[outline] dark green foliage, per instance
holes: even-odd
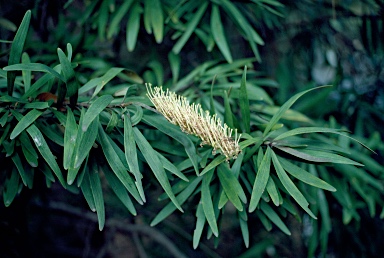
[[[336,255],[341,253],[333,244],[334,232],[344,227],[353,232],[368,215],[381,223],[384,216],[383,167],[380,161],[384,147],[381,141],[383,130],[363,127],[362,116],[375,117],[381,109],[374,105],[357,112],[357,122],[353,123],[344,117],[348,116],[346,108],[332,111],[336,117],[354,127],[356,132],[350,135],[329,113],[328,106],[321,112],[322,103],[336,87],[318,86],[314,83],[295,87],[296,94],[288,94],[289,82],[295,80],[287,65],[275,72],[281,87],[273,97],[277,83],[255,69],[262,58],[257,47],[266,44],[258,31],[276,28],[283,22],[278,18],[285,13],[283,4],[273,0],[239,1],[190,1],[144,0],[120,1],[103,0],[74,3],[68,1],[64,8],[73,15],[66,14],[60,6],[57,26],[41,46],[32,41],[39,34],[33,19],[39,20],[34,11],[27,11],[17,31],[7,32],[8,37],[0,39],[1,49],[10,51],[2,54],[0,76],[0,163],[5,164],[0,175],[0,188],[5,206],[10,206],[25,187],[30,189],[40,187],[42,178],[48,188],[58,179],[60,185],[72,193],[82,194],[90,209],[96,212],[99,229],[110,226],[113,192],[125,208],[123,216],[145,216],[144,223],[155,226],[171,217],[191,222],[185,228],[189,235],[189,248],[202,248],[204,255],[215,256],[204,244],[224,242],[230,218],[232,227],[240,229],[230,233],[242,240],[247,249],[241,257],[253,257],[265,254],[267,249],[279,245],[278,240],[260,236],[278,234],[294,235],[293,219],[302,222],[310,234],[301,231],[308,256],[325,255],[330,244]],[[214,154],[210,145],[202,145],[198,137],[187,134],[161,116],[147,96],[144,82],[159,84],[214,113],[230,127],[242,133],[240,144],[241,152],[235,160],[228,160],[219,152]],[[372,53],[383,48],[368,31],[363,42]],[[243,245],[237,244],[230,255],[240,255]],[[363,16],[363,26],[367,28],[373,23],[370,17]],[[79,25],[77,36],[65,27]],[[0,31],[9,28],[1,19]],[[295,4],[287,3],[286,8],[294,9]],[[156,214],[145,213],[146,206]],[[236,42],[250,49],[247,53]],[[298,111],[291,109],[297,102]],[[66,45],[66,54],[60,47]]]

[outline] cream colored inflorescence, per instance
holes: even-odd
[[[168,90],[164,91],[161,86],[152,88],[151,84],[146,84],[147,90],[147,95],[160,113],[169,121],[174,124],[179,126],[183,132],[197,136],[202,140],[201,146],[207,144],[213,147],[213,152],[214,156],[219,149],[228,161],[231,158],[236,159],[238,155],[241,151],[239,145],[240,135],[237,134],[237,129],[234,130],[235,134],[234,140],[232,137],[233,129],[230,128],[218,118],[216,114],[211,116],[208,111],[204,111],[201,107],[201,105],[193,103],[190,105],[186,98]]]

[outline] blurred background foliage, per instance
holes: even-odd
[[[384,76],[384,8],[381,0],[313,1],[292,1],[256,0],[252,1],[206,0],[185,1],[147,0],[50,1],[46,0],[8,2],[0,0],[0,66],[7,67],[10,45],[27,9],[32,11],[30,26],[24,48],[23,63],[42,63],[50,67],[58,64],[58,47],[73,54],[72,59],[79,84],[83,87],[96,78],[105,81],[102,94],[111,94],[117,99],[129,98],[133,101],[145,103],[143,81],[169,88],[225,118],[227,101],[233,108],[234,118],[242,116],[240,87],[244,66],[248,66],[247,85],[252,125],[251,131],[264,128],[271,117],[295,93],[328,83],[333,86],[304,95],[281,119],[289,129],[301,126],[323,126],[329,128],[346,128],[352,132],[352,136],[365,144],[378,154],[373,154],[345,137],[316,135],[314,139],[338,145],[350,153],[349,157],[365,165],[362,169],[349,165],[317,166],[305,164],[304,169],[320,177],[339,191],[329,192],[295,181],[308,200],[318,220],[312,220],[309,215],[301,211],[288,215],[285,209],[277,210],[292,234],[288,237],[260,212],[248,218],[249,234],[249,248],[245,248],[241,217],[232,206],[227,207],[220,221],[220,240],[206,239],[204,233],[196,250],[191,245],[198,215],[197,201],[184,203],[182,209],[193,212],[175,213],[154,228],[147,226],[166,204],[162,188],[156,187],[153,178],[143,180],[147,201],[144,206],[135,205],[138,215],[132,217],[107,185],[108,178],[100,180],[106,205],[107,225],[103,232],[98,232],[98,218],[88,211],[87,203],[77,190],[69,187],[70,192],[64,190],[58,183],[50,184],[41,173],[35,173],[33,189],[14,189],[13,197],[20,193],[9,207],[0,207],[0,246],[6,257],[22,257],[30,253],[42,256],[91,257],[136,257],[140,256],[165,257],[181,255],[180,250],[188,257],[296,257],[317,256],[356,257],[379,257],[384,233],[383,172]],[[154,148],[176,163],[188,156],[171,159],[180,144],[173,150],[155,142],[161,136],[146,124],[140,126],[145,132],[145,136]],[[4,72],[0,81],[1,95],[8,91]],[[2,128],[6,123],[8,113],[3,109],[0,118]],[[16,180],[3,172],[0,178],[1,182]],[[55,93],[57,84],[51,83],[43,89]],[[127,113],[138,114],[140,109],[129,109]],[[240,122],[235,119],[231,122],[241,129]],[[43,75],[33,73],[34,82]],[[116,110],[107,117],[111,122],[114,113],[121,114]],[[125,71],[116,71],[114,67],[125,67]],[[16,87],[15,97],[23,95]],[[29,73],[23,73],[24,84]],[[10,162],[3,155],[1,161]],[[22,84],[18,76],[16,83]]]

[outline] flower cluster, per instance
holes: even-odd
[[[213,147],[213,154],[215,154],[217,150],[220,150],[222,154],[226,156],[227,160],[232,159],[230,158],[236,159],[238,155],[241,151],[239,145],[240,135],[237,134],[237,129],[235,129],[235,136],[233,140],[232,137],[233,129],[229,128],[226,124],[222,125],[222,120],[215,115],[211,116],[208,111],[204,111],[201,107],[201,105],[193,103],[190,105],[186,98],[168,90],[164,91],[161,87],[155,87],[152,89],[151,85],[146,84],[147,90],[147,95],[160,113],[169,121],[174,124],[179,126],[183,132],[198,136],[202,141],[201,145],[209,145]]]

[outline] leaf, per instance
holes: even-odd
[[[114,98],[110,95],[105,95],[96,99],[90,106],[85,114],[84,119],[82,125],[82,130],[85,132],[88,128],[88,127],[95,118],[110,104],[113,99]]]
[[[98,94],[108,82],[114,78],[120,73],[125,70],[124,68],[112,67],[105,74],[99,78],[95,78],[89,81],[85,84],[79,89],[79,94],[82,94],[96,87],[96,88],[92,96],[92,98]]]
[[[213,234],[217,237],[219,233],[216,221],[214,209],[209,185],[212,179],[214,171],[214,169],[212,169],[212,170],[203,176],[202,186],[201,191],[201,201],[205,216],[211,229],[212,229]]]
[[[186,26],[186,28],[183,34],[180,38],[175,44],[172,50],[175,54],[179,54],[179,53],[195,30],[199,22],[206,10],[208,6],[208,2],[203,2],[205,3],[202,3],[199,9],[195,12],[193,17]]]
[[[233,62],[231,54],[225,35],[222,22],[221,23],[220,12],[218,6],[215,4],[212,5],[211,18],[211,32],[215,41],[221,52],[229,64]]]
[[[88,166],[87,165],[85,172],[85,174],[80,186],[82,192],[91,210],[91,211],[95,212],[96,210],[95,201],[92,192],[92,190],[90,185],[89,170]]]
[[[316,217],[308,207],[309,204],[305,198],[302,194],[297,188],[286,173],[278,159],[275,153],[272,151],[271,155],[272,159],[277,175],[284,187],[289,193],[296,201],[312,218],[317,219]]]
[[[63,168],[67,170],[70,166],[70,161],[71,161],[76,144],[78,127],[74,116],[70,108],[68,108],[67,111],[67,118],[65,126],[64,139],[64,143],[63,164]]]
[[[296,128],[283,133],[274,138],[274,141],[280,140],[288,137],[300,134],[315,133],[332,133],[341,134],[340,132],[346,130],[328,128],[318,127],[299,127],[301,128]]]
[[[137,155],[136,145],[134,137],[132,125],[129,116],[125,115],[124,118],[124,149],[125,157],[131,171],[134,175],[136,180],[136,185],[142,200],[143,200],[144,203],[146,201],[144,191],[141,180],[142,179],[142,175],[139,169],[139,167]]]
[[[281,158],[279,158],[281,164],[285,170],[293,176],[307,184],[311,185],[315,187],[324,189],[333,192],[337,190],[334,187],[330,185],[326,182],[313,175],[312,174],[297,166],[285,159]]]
[[[244,201],[245,193],[239,191],[243,191],[239,183],[230,170],[227,164],[220,164],[217,169],[220,182],[224,190],[226,195],[228,198],[239,211],[243,211],[243,206],[240,200],[240,198],[239,193],[242,197],[242,201]],[[246,198],[245,201],[246,203]]]
[[[190,180],[190,183],[176,198],[180,204],[181,205],[188,199],[196,188],[198,184],[199,184],[203,177],[199,176],[201,177],[196,177],[192,180]],[[158,213],[151,223],[150,226],[155,226],[167,217],[173,212],[177,209],[173,202],[170,202]]]
[[[7,66],[3,68],[3,70],[8,71],[17,71],[19,70],[24,71],[22,70],[29,71],[36,71],[45,72],[61,80],[61,81],[65,81],[64,77],[57,72],[53,69],[43,64],[37,63],[29,63],[27,64],[16,64]]]
[[[16,196],[18,192],[19,186],[19,182],[20,178],[19,174],[16,170],[16,168],[13,168],[11,174],[10,178],[6,178],[4,184],[3,197],[4,205],[8,208]]]
[[[260,207],[264,214],[278,227],[286,234],[289,235],[291,235],[291,233],[287,227],[284,223],[279,217],[276,213],[269,205],[264,202],[260,202]]]
[[[246,211],[244,210],[241,212],[239,212],[239,222],[243,238],[244,242],[244,243],[247,249],[249,246],[249,232],[247,220],[242,219],[241,217],[241,213],[243,213],[246,217]]]
[[[197,219],[196,223],[196,227],[194,231],[193,238],[193,248],[195,249],[197,248],[200,241],[200,240],[205,223],[206,219],[204,215],[204,213],[203,208],[201,203],[199,203],[197,207],[196,215]]]
[[[308,161],[323,163],[327,163],[328,162],[330,163],[347,164],[359,166],[365,166],[362,164],[354,161],[348,158],[341,156],[337,154],[313,150],[302,149],[299,151],[293,148],[276,146],[276,148],[292,155]]]
[[[99,141],[106,159],[109,165],[115,174],[135,199],[141,204],[143,203],[133,181],[129,175],[124,165],[115,151],[101,125],[99,123],[99,131],[98,135]]]
[[[21,178],[24,185],[28,187],[30,189],[32,189],[33,185],[33,173],[30,172],[32,171],[25,171],[23,164],[18,154],[16,152],[11,158],[20,175]]]
[[[58,165],[55,158],[50,150],[48,145],[39,129],[34,125],[32,124],[26,129],[28,133],[32,139],[41,155],[58,178],[64,188],[66,188],[66,186],[64,178]],[[21,114],[15,111],[12,111],[12,114],[20,121],[23,117]]]
[[[245,66],[244,69],[241,81],[240,90],[240,100],[239,98],[240,103],[241,117],[242,115],[243,124],[245,132],[248,133],[250,132],[250,115],[249,102],[247,93],[246,82],[246,78],[247,66]]]
[[[149,4],[148,8],[149,7],[151,15],[150,14],[151,25],[153,29],[153,33],[155,37],[155,39],[157,43],[161,43],[163,39],[164,24],[164,20],[162,6],[161,2],[158,0],[152,0],[145,2]]]
[[[67,96],[69,97],[73,96],[77,96],[78,92],[79,84],[75,75],[74,69],[73,69],[71,64],[67,57],[64,53],[59,47],[57,51],[61,66],[61,70],[63,75],[65,84],[66,84],[66,88]]]
[[[132,4],[133,0],[127,0],[129,1],[124,1],[119,7],[112,19],[107,33],[107,39],[111,39],[114,36],[118,34],[120,27],[121,21],[124,16],[128,11],[131,4]]]
[[[203,176],[204,174],[208,172],[222,163],[226,160],[226,157],[222,155],[221,155],[219,156],[218,156],[209,163],[203,170],[199,175],[199,176]]]
[[[173,138],[184,146],[185,150],[193,165],[196,173],[198,174],[198,158],[196,153],[196,149],[192,141],[182,132],[181,131],[179,127],[168,122],[164,117],[160,116],[151,116],[145,115],[142,119],[144,122],[154,127]]]
[[[272,200],[275,205],[275,206],[279,206],[280,202],[280,199],[278,190],[274,182],[272,177],[269,177],[268,182],[266,188],[268,193]]]
[[[261,197],[267,185],[270,171],[271,153],[271,149],[268,147],[259,167],[253,187],[249,208],[249,212],[253,212],[256,208],[259,203]]]
[[[132,215],[136,216],[137,214],[136,210],[129,196],[125,187],[124,186],[114,174],[107,168],[108,169],[103,169],[103,172],[111,188],[123,204],[129,211]]]
[[[89,178],[90,186],[92,193],[97,213],[99,228],[100,232],[102,230],[105,224],[105,214],[104,201],[102,193],[102,188],[99,176],[97,163],[93,162],[91,166],[91,169],[87,174]]]
[[[133,131],[136,143],[144,157],[151,169],[157,179],[164,190],[178,209],[183,212],[183,210],[181,207],[172,191],[169,181],[162,164],[158,157],[156,153],[148,142],[137,128],[135,127]]]
[[[15,127],[13,131],[11,133],[10,138],[11,140],[15,138],[16,137],[35,121],[43,112],[36,110],[37,109],[33,109],[25,115],[18,123]]]
[[[139,3],[137,3],[133,5],[133,6],[128,19],[126,30],[126,42],[128,51],[132,52],[134,49],[136,44],[140,26],[140,17],[142,12],[142,8],[140,7]]]
[[[234,116],[232,112],[230,104],[228,94],[227,96],[227,91],[224,91],[224,105],[225,111],[224,122],[229,126],[227,127],[233,128],[235,127],[234,124],[233,118]]]
[[[24,85],[24,92],[27,92],[29,89],[31,85],[31,71],[27,71],[23,70],[22,72],[22,76]],[[30,59],[28,54],[25,51],[22,55],[22,62],[23,64],[27,64],[30,63]]]
[[[277,123],[286,111],[303,95],[311,91],[322,88],[327,87],[331,87],[329,86],[322,86],[318,87],[311,89],[298,93],[292,97],[282,105],[279,109],[274,115],[269,122],[263,133],[263,137],[266,137],[267,135],[271,130]]]
[[[8,61],[8,66],[10,66],[19,63],[22,55],[22,53],[27,35],[29,27],[31,16],[31,12],[29,9],[25,14],[21,23],[12,42],[11,48]],[[14,84],[16,77],[16,72],[7,72],[7,86],[8,96],[12,96]],[[4,67],[3,70],[7,70]]]

